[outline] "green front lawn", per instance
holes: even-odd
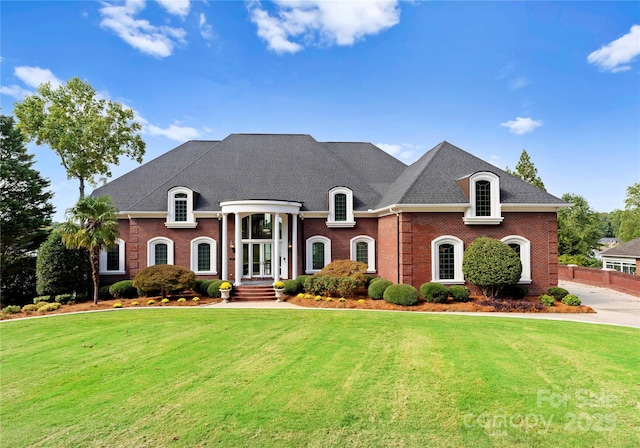
[[[202,309],[140,309],[2,322],[0,326],[1,446],[12,447],[304,447],[561,446],[640,446],[640,377],[639,330],[627,328],[554,321],[382,312],[293,310]]]

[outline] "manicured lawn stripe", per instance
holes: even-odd
[[[297,310],[174,309],[170,310],[138,310],[58,316],[51,318],[4,322],[0,325],[2,446],[63,447],[249,446],[254,447],[311,446],[369,447],[406,446],[640,446],[638,409],[640,358],[637,348],[640,332],[635,329],[568,322],[418,314]],[[611,406],[596,401],[598,394],[617,399]],[[556,401],[567,396],[561,407]]]

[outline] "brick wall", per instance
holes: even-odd
[[[560,265],[558,271],[560,280],[568,281],[606,288],[633,295],[640,297],[640,276],[637,275],[627,274],[615,271],[569,265]]]

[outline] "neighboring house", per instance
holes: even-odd
[[[100,265],[103,283],[133,277],[147,266],[164,263],[183,265],[194,271],[199,278],[226,278],[239,285],[257,279],[284,279],[317,272],[332,260],[351,259],[367,263],[369,272],[396,282],[417,286],[429,280],[449,284],[465,284],[462,272],[463,250],[480,235],[501,239],[519,253],[523,266],[521,281],[535,294],[557,284],[557,211],[567,203],[446,142],[441,142],[409,167],[370,143],[319,142],[308,135],[275,135],[233,134],[220,141],[190,141],[95,190],[92,195],[110,195],[119,211],[120,237],[118,248],[103,254]]]
[[[603,263],[603,268],[636,275],[640,265],[640,238],[638,238],[602,252],[601,256]]]

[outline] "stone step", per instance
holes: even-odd
[[[243,285],[233,288],[230,298],[237,301],[254,301],[271,300],[275,300],[275,292],[271,286],[248,286]]]

